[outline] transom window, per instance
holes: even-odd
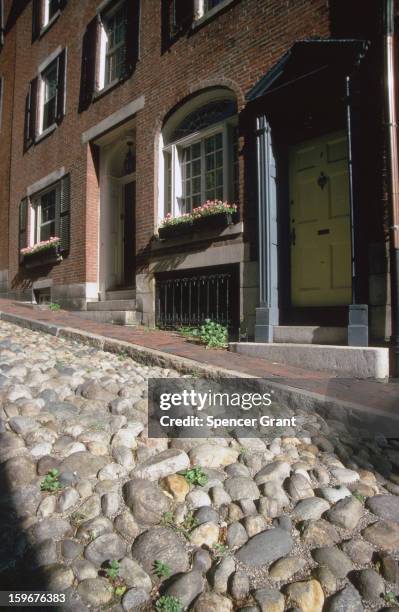
[[[172,132],[171,141],[163,147],[163,157],[162,161],[164,176],[162,192],[161,216],[171,213],[174,217],[187,213],[209,200],[225,200],[236,203],[238,199],[238,164],[237,121],[234,104],[226,100],[223,114],[223,100],[217,103],[219,113],[215,114],[215,103],[209,104],[186,116]],[[183,138],[173,141],[179,134],[186,134]],[[194,125],[203,127],[194,131]],[[215,117],[220,120],[216,123],[212,123]],[[211,115],[207,114],[207,110],[212,109]],[[207,122],[206,117],[211,118]],[[191,127],[191,133],[187,135]]]
[[[101,89],[120,79],[125,68],[126,56],[126,7],[123,2],[107,12],[101,14],[101,48],[99,74],[99,88]]]
[[[57,97],[58,71],[58,61],[56,60],[49,65],[43,72],[41,76],[42,80],[43,94],[43,107],[42,130],[43,131],[55,124]]]
[[[59,227],[60,191],[60,184],[58,183],[50,188],[34,197],[32,201],[32,207],[34,215],[34,230],[33,243],[45,241],[58,235]]]

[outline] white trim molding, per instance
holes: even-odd
[[[145,96],[142,95],[107,117],[81,134],[82,144],[85,144],[96,138],[105,132],[111,129],[137,113],[139,111],[143,109],[145,104]]]
[[[65,175],[67,174],[65,167],[62,167],[57,170],[51,173],[39,180],[27,187],[27,196],[29,197],[41,191],[59,180]]]

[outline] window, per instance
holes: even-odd
[[[39,38],[50,25],[55,22],[61,11],[65,7],[67,0],[33,0],[32,5],[32,42]]]
[[[227,100],[211,101],[199,109],[189,114],[172,129],[164,129],[161,162],[164,183],[159,186],[163,200],[160,204],[160,217],[170,212],[174,217],[189,212],[209,200],[225,200],[237,202],[238,195],[238,155],[236,106],[234,102]]]
[[[29,245],[32,246],[37,243],[46,241],[52,237],[56,237],[60,238],[60,250],[65,251],[69,250],[69,229],[70,223],[69,219],[70,203],[70,179],[69,175],[65,175],[59,180],[40,192],[30,197],[29,230]],[[26,225],[22,224],[22,227],[26,234]]]
[[[55,123],[57,96],[58,68],[58,61],[56,60],[50,64],[50,66],[41,74],[43,103],[42,110],[42,122],[41,131],[43,132]]]
[[[59,183],[34,198],[32,202],[35,220],[34,227],[33,243],[41,242],[58,235],[59,204],[60,194],[60,190]]]
[[[195,18],[200,19],[215,9],[219,6],[230,4],[231,0],[194,0],[195,12]]]
[[[25,127],[24,132],[25,150],[35,142],[41,135],[46,134],[53,129],[60,123],[65,113],[66,83],[66,50],[58,51],[51,55],[41,68],[38,76],[30,82],[26,99],[25,110]]]
[[[126,35],[125,6],[123,4],[118,6],[111,12],[103,16],[102,21],[102,35],[103,55],[101,68],[104,74],[100,76],[100,88],[108,85],[120,79],[123,74],[126,49]]]
[[[82,52],[82,66],[79,99],[79,112],[85,111],[96,97],[118,83],[130,77],[134,72],[139,56],[140,0],[122,0],[118,2],[106,2],[102,2],[98,13],[88,24],[83,37]]]

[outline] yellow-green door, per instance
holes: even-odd
[[[292,305],[297,307],[346,305],[351,302],[351,259],[349,191],[346,136],[343,132],[304,142],[292,148],[290,154],[290,217],[291,239],[291,295]]]

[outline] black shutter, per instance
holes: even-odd
[[[125,65],[121,75],[122,80],[128,78],[133,74],[139,57],[140,41],[140,0],[126,0],[125,5]]]
[[[99,20],[97,16],[91,20],[87,27],[83,37],[82,48],[82,55],[81,78],[79,104],[79,113],[87,109],[91,103],[95,89],[96,79],[96,69],[97,51],[99,24]]]
[[[23,198],[20,203],[19,208],[19,243],[18,241],[19,249],[19,260],[21,263],[23,256],[20,250],[27,247],[27,220],[28,202],[27,198]]]
[[[65,7],[67,3],[67,0],[59,0],[58,3],[60,10],[63,10]]]
[[[27,97],[26,95],[25,110],[24,137],[24,146],[25,150],[31,146],[35,142],[36,130],[36,122],[37,100],[37,89],[38,81],[37,76],[30,82]]]
[[[70,245],[70,175],[68,174],[61,179],[60,200],[59,234],[60,240],[60,251],[63,253],[69,251]]]
[[[33,0],[32,5],[32,42],[39,38],[43,20],[42,13],[42,6],[43,0]]]
[[[58,63],[58,78],[57,87],[56,110],[56,119],[57,123],[60,123],[65,113],[65,96],[66,92],[65,88],[66,82],[66,50],[64,49],[60,54],[57,59]]]
[[[173,0],[173,21],[175,33],[181,32],[186,30],[190,27],[193,22],[194,18],[194,0]]]

